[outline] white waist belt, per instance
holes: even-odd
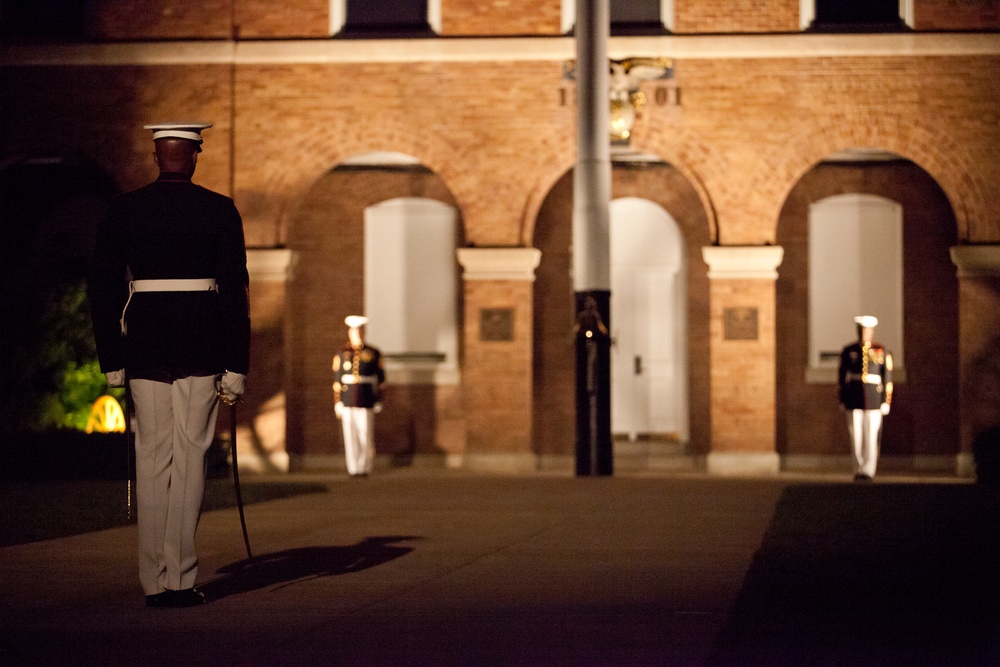
[[[211,291],[217,290],[216,279],[149,279],[130,281],[130,292],[178,292]]]
[[[122,312],[120,323],[122,335],[126,335],[127,331],[125,316],[133,294],[139,292],[184,292],[217,291],[217,284],[215,279],[148,279],[144,280],[134,280],[129,282],[129,295]]]
[[[882,379],[880,375],[876,374],[863,374],[852,373],[847,376],[847,380],[858,380],[868,384],[875,384],[877,385],[882,383]]]
[[[341,379],[341,383],[346,385],[361,384],[377,384],[378,379],[377,376],[371,375],[362,376],[344,375]]]

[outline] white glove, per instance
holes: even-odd
[[[108,386],[115,388],[124,386],[125,378],[125,373],[124,369],[119,369],[105,374]]]
[[[336,401],[334,407],[335,411],[335,415],[338,420],[342,419],[344,407],[342,401]]]
[[[880,407],[880,411],[883,416],[889,414],[890,410],[890,404],[888,403],[882,403]]]
[[[383,407],[383,406],[382,402],[376,402],[373,407],[373,413],[378,414],[382,411]]]
[[[231,404],[236,402],[242,395],[245,389],[245,375],[230,371],[222,375],[217,384],[219,392],[224,400]]]

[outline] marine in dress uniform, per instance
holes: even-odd
[[[381,386],[385,380],[385,374],[379,349],[365,344],[363,328],[368,322],[367,318],[359,316],[349,316],[344,320],[348,327],[348,341],[340,352],[333,358],[332,367],[334,374],[333,390],[336,416],[342,422],[347,470],[351,476],[364,476],[372,473],[375,453],[373,430],[374,415],[381,410]]]
[[[840,404],[846,413],[856,463],[855,479],[859,481],[870,481],[875,475],[880,444],[883,417],[889,413],[893,390],[892,373],[893,364],[891,353],[873,340],[874,327],[878,324],[877,318],[870,316],[861,316],[854,319],[858,330],[858,341],[842,349],[838,374]]]
[[[231,199],[191,183],[202,141],[201,132],[209,123],[165,123],[144,126],[153,131],[154,159],[161,173],[155,182],[115,198],[99,228],[90,286],[94,331],[101,368],[112,387],[128,383],[135,411],[136,488],[139,542],[139,577],[149,607],[182,607],[204,603],[204,596],[194,588],[199,566],[194,537],[201,510],[205,481],[205,455],[214,437],[219,395],[235,401],[242,393],[249,366],[250,318],[245,242],[241,217]]]

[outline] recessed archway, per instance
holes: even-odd
[[[572,286],[570,276],[572,233],[572,170],[557,178],[548,194],[543,199],[534,222],[532,244],[542,252],[534,288],[533,407],[534,444],[543,464],[549,459],[570,456],[574,450],[574,428],[575,418],[571,334],[574,319]],[[688,352],[682,363],[700,366],[708,357],[708,279],[701,257],[701,247],[711,244],[707,214],[698,191],[678,168],[657,159],[636,163],[615,163],[612,172],[612,195],[617,198],[634,197],[643,199],[665,211],[676,223],[683,241],[686,290],[682,300],[688,324],[684,343]],[[710,418],[708,373],[689,373],[687,381],[688,404],[686,418],[689,425],[686,452],[707,453],[710,434]]]
[[[426,202],[417,209],[447,208],[454,212],[450,254],[454,262],[454,248],[463,246],[463,231],[456,201],[443,179],[412,155],[367,151],[343,160],[316,179],[288,216],[288,246],[295,258],[288,284],[285,331],[287,368],[284,373],[288,396],[288,445],[293,467],[342,467],[343,459],[339,430],[332,411],[330,362],[346,339],[345,316],[366,313],[366,277],[385,268],[371,265],[380,261],[395,263],[388,255],[403,246],[389,239],[381,250],[370,247],[371,221],[399,208],[399,202]],[[376,421],[376,450],[379,455],[397,460],[418,455],[442,455],[462,448],[461,432],[457,382],[437,381],[433,374],[406,374],[396,371],[387,377],[389,388],[384,411]],[[461,293],[456,270],[454,290],[457,341],[461,341]],[[389,231],[408,220],[391,217]],[[408,204],[405,211],[417,210]]]
[[[932,176],[916,163],[884,150],[879,160],[846,159],[840,150],[811,167],[791,190],[780,212],[776,242],[785,249],[777,283],[777,447],[788,467],[825,465],[823,461],[847,461],[847,430],[837,405],[836,370],[811,369],[808,362],[810,270],[809,233],[809,206],[824,199],[847,194],[874,196],[899,205],[902,211],[902,257],[897,260],[877,251],[866,255],[880,262],[902,261],[902,334],[905,345],[905,367],[898,374],[892,412],[885,422],[882,450],[888,465],[937,467],[953,472],[958,443],[958,284],[948,251],[957,241],[956,217],[946,194]],[[880,284],[869,284],[866,289],[880,290]]]

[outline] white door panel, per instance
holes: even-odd
[[[619,434],[674,433],[686,439],[686,368],[684,347],[686,324],[684,315],[686,298],[683,280],[683,242],[676,224],[666,211],[649,201],[628,198],[612,201],[611,210],[611,319],[614,344],[612,351],[612,431]]]

